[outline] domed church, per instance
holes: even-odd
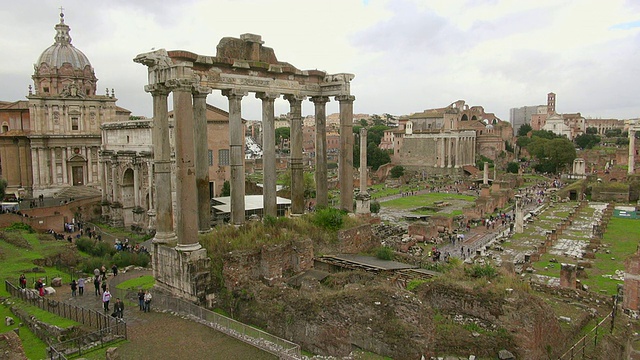
[[[64,14],[60,13],[60,21],[55,27],[55,43],[43,51],[34,65],[33,87],[29,87],[28,101],[0,102],[0,148],[1,176],[8,181],[7,194],[15,193],[21,197],[56,197],[73,196],[74,192],[85,192],[81,195],[98,194],[101,185],[102,171],[98,161],[101,144],[101,125],[105,123],[127,120],[130,114],[128,110],[117,107],[114,90],[108,91],[103,95],[97,95],[97,78],[89,60],[84,53],[72,45],[69,26],[64,22]]]

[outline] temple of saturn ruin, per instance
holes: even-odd
[[[276,167],[274,115],[274,100],[282,96],[289,102],[291,119],[291,146],[290,165],[292,172],[292,216],[304,214],[302,147],[302,117],[301,102],[307,98],[315,105],[316,132],[315,181],[318,206],[328,206],[326,135],[326,104],[332,97],[339,102],[340,122],[340,157],[339,162],[340,208],[353,212],[353,137],[352,126],[354,96],[350,95],[350,82],[355,75],[345,73],[331,74],[316,70],[301,71],[288,63],[277,60],[273,49],[264,46],[260,35],[244,34],[237,38],[225,37],[218,43],[216,56],[200,55],[183,50],[169,51],[162,49],[137,55],[133,61],[148,66],[148,82],[144,89],[152,95],[154,125],[152,138],[154,149],[153,174],[155,179],[157,216],[153,260],[154,274],[160,287],[187,298],[204,300],[206,294],[208,262],[206,251],[198,242],[198,232],[209,231],[210,205],[207,166],[206,97],[214,90],[220,90],[229,100],[229,121],[231,184],[231,224],[242,225],[245,220],[244,134],[241,115],[241,99],[252,91],[262,102],[264,185],[264,216],[276,216]],[[169,141],[168,96],[173,93],[173,108],[175,116],[176,222],[174,230],[171,192],[162,190],[171,188],[171,158]]]

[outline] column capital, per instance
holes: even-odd
[[[341,102],[351,102],[355,101],[355,96],[351,95],[338,95],[340,96],[335,96],[335,100]]]
[[[290,104],[298,102],[298,103],[306,99],[306,96],[293,94],[285,94],[284,97],[285,101],[286,99]]]
[[[273,101],[281,96],[281,94],[273,92],[256,92],[255,94],[255,98],[260,99],[264,101],[269,101],[273,102]]]
[[[158,83],[158,84],[147,85],[146,84],[144,88],[146,92],[150,93],[155,96],[158,95],[168,95],[171,91],[168,87],[163,84]]]
[[[329,102],[330,100],[328,96],[313,96],[308,99],[315,104],[323,104]]]
[[[205,97],[212,92],[212,88],[203,86],[201,85],[194,85],[192,89],[193,96],[196,97]]]
[[[241,98],[248,95],[248,92],[243,90],[235,89],[225,89],[223,90],[222,91],[222,95],[228,97],[229,99],[236,98]]]

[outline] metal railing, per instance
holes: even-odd
[[[154,292],[151,304],[151,308],[166,310],[174,312],[191,318],[197,322],[212,328],[260,349],[275,355],[282,359],[302,359],[301,350],[299,345],[289,341],[237,321],[225,316],[184,300],[157,292]],[[115,288],[114,292],[115,296],[133,301],[137,304],[137,290],[129,291]]]
[[[80,356],[97,348],[102,348],[116,341],[123,340],[127,338],[116,334],[118,331],[118,326],[115,327],[105,328],[68,340],[49,345],[48,352],[48,359],[66,360],[68,355],[75,357]],[[123,320],[118,322],[124,324]]]
[[[597,346],[599,338],[606,333],[606,329],[602,329],[604,323],[611,318],[612,323],[613,322],[614,310],[606,316],[591,330],[579,340],[561,356],[557,360],[561,360],[587,359]]]
[[[30,289],[20,289],[7,280],[5,280],[5,288],[10,295],[19,299],[31,305],[54,314],[80,323],[87,326],[100,330],[109,329],[112,334],[127,339],[127,330],[126,323],[110,316],[97,311],[76,306],[71,304],[42,297]]]

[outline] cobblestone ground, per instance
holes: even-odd
[[[137,304],[125,303],[124,318],[128,325],[128,342],[117,344],[120,359],[249,359],[256,360],[277,359],[277,357],[255,348],[203,325],[170,314],[154,311],[146,313],[139,310]],[[85,288],[85,294],[81,296],[71,297],[70,289],[68,285],[56,289],[56,294],[52,296],[58,300],[69,302],[75,305],[103,312],[101,297],[95,295],[93,284]],[[123,274],[121,272],[115,279],[110,277],[110,287],[119,282],[144,275],[151,275],[150,271],[138,271],[134,270]]]

